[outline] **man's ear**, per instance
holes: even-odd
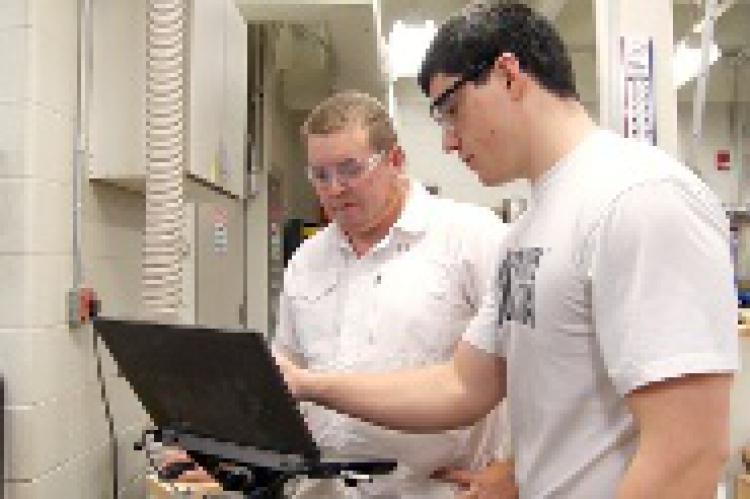
[[[392,149],[389,154],[391,155],[391,161],[394,167],[398,173],[403,173],[405,168],[406,157],[406,153],[400,145],[396,144]]]
[[[512,100],[519,100],[526,91],[528,80],[527,75],[521,70],[519,60],[511,53],[504,53],[497,57],[493,69],[497,75],[505,79],[505,87],[510,93]]]

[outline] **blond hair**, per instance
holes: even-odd
[[[388,151],[396,144],[397,138],[393,124],[385,107],[375,98],[367,94],[355,91],[345,91],[333,95],[322,102],[311,111],[301,128],[301,135],[304,140],[310,135],[327,135],[341,132],[360,125],[368,133],[369,145],[373,151]]]

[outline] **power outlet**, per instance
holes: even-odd
[[[98,315],[100,308],[100,302],[93,288],[80,288],[68,290],[66,299],[67,301],[68,323],[71,328],[77,328],[89,322]]]

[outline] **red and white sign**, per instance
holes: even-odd
[[[729,150],[718,150],[716,153],[716,166],[717,170],[722,171],[727,171],[731,169],[731,155]]]

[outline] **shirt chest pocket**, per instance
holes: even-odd
[[[386,331],[380,341],[387,341],[393,350],[407,357],[413,354],[421,356],[425,354],[432,360],[440,359],[449,356],[462,333],[471,312],[470,307],[463,298],[463,293],[459,285],[459,279],[446,260],[435,258],[424,258],[419,261],[403,262],[403,266],[395,266],[384,276],[383,285],[378,292],[378,312]]]
[[[338,344],[338,277],[332,273],[320,273],[305,276],[297,281],[295,288],[289,295],[294,315],[295,327],[303,354],[310,368],[330,368],[335,361]]]

